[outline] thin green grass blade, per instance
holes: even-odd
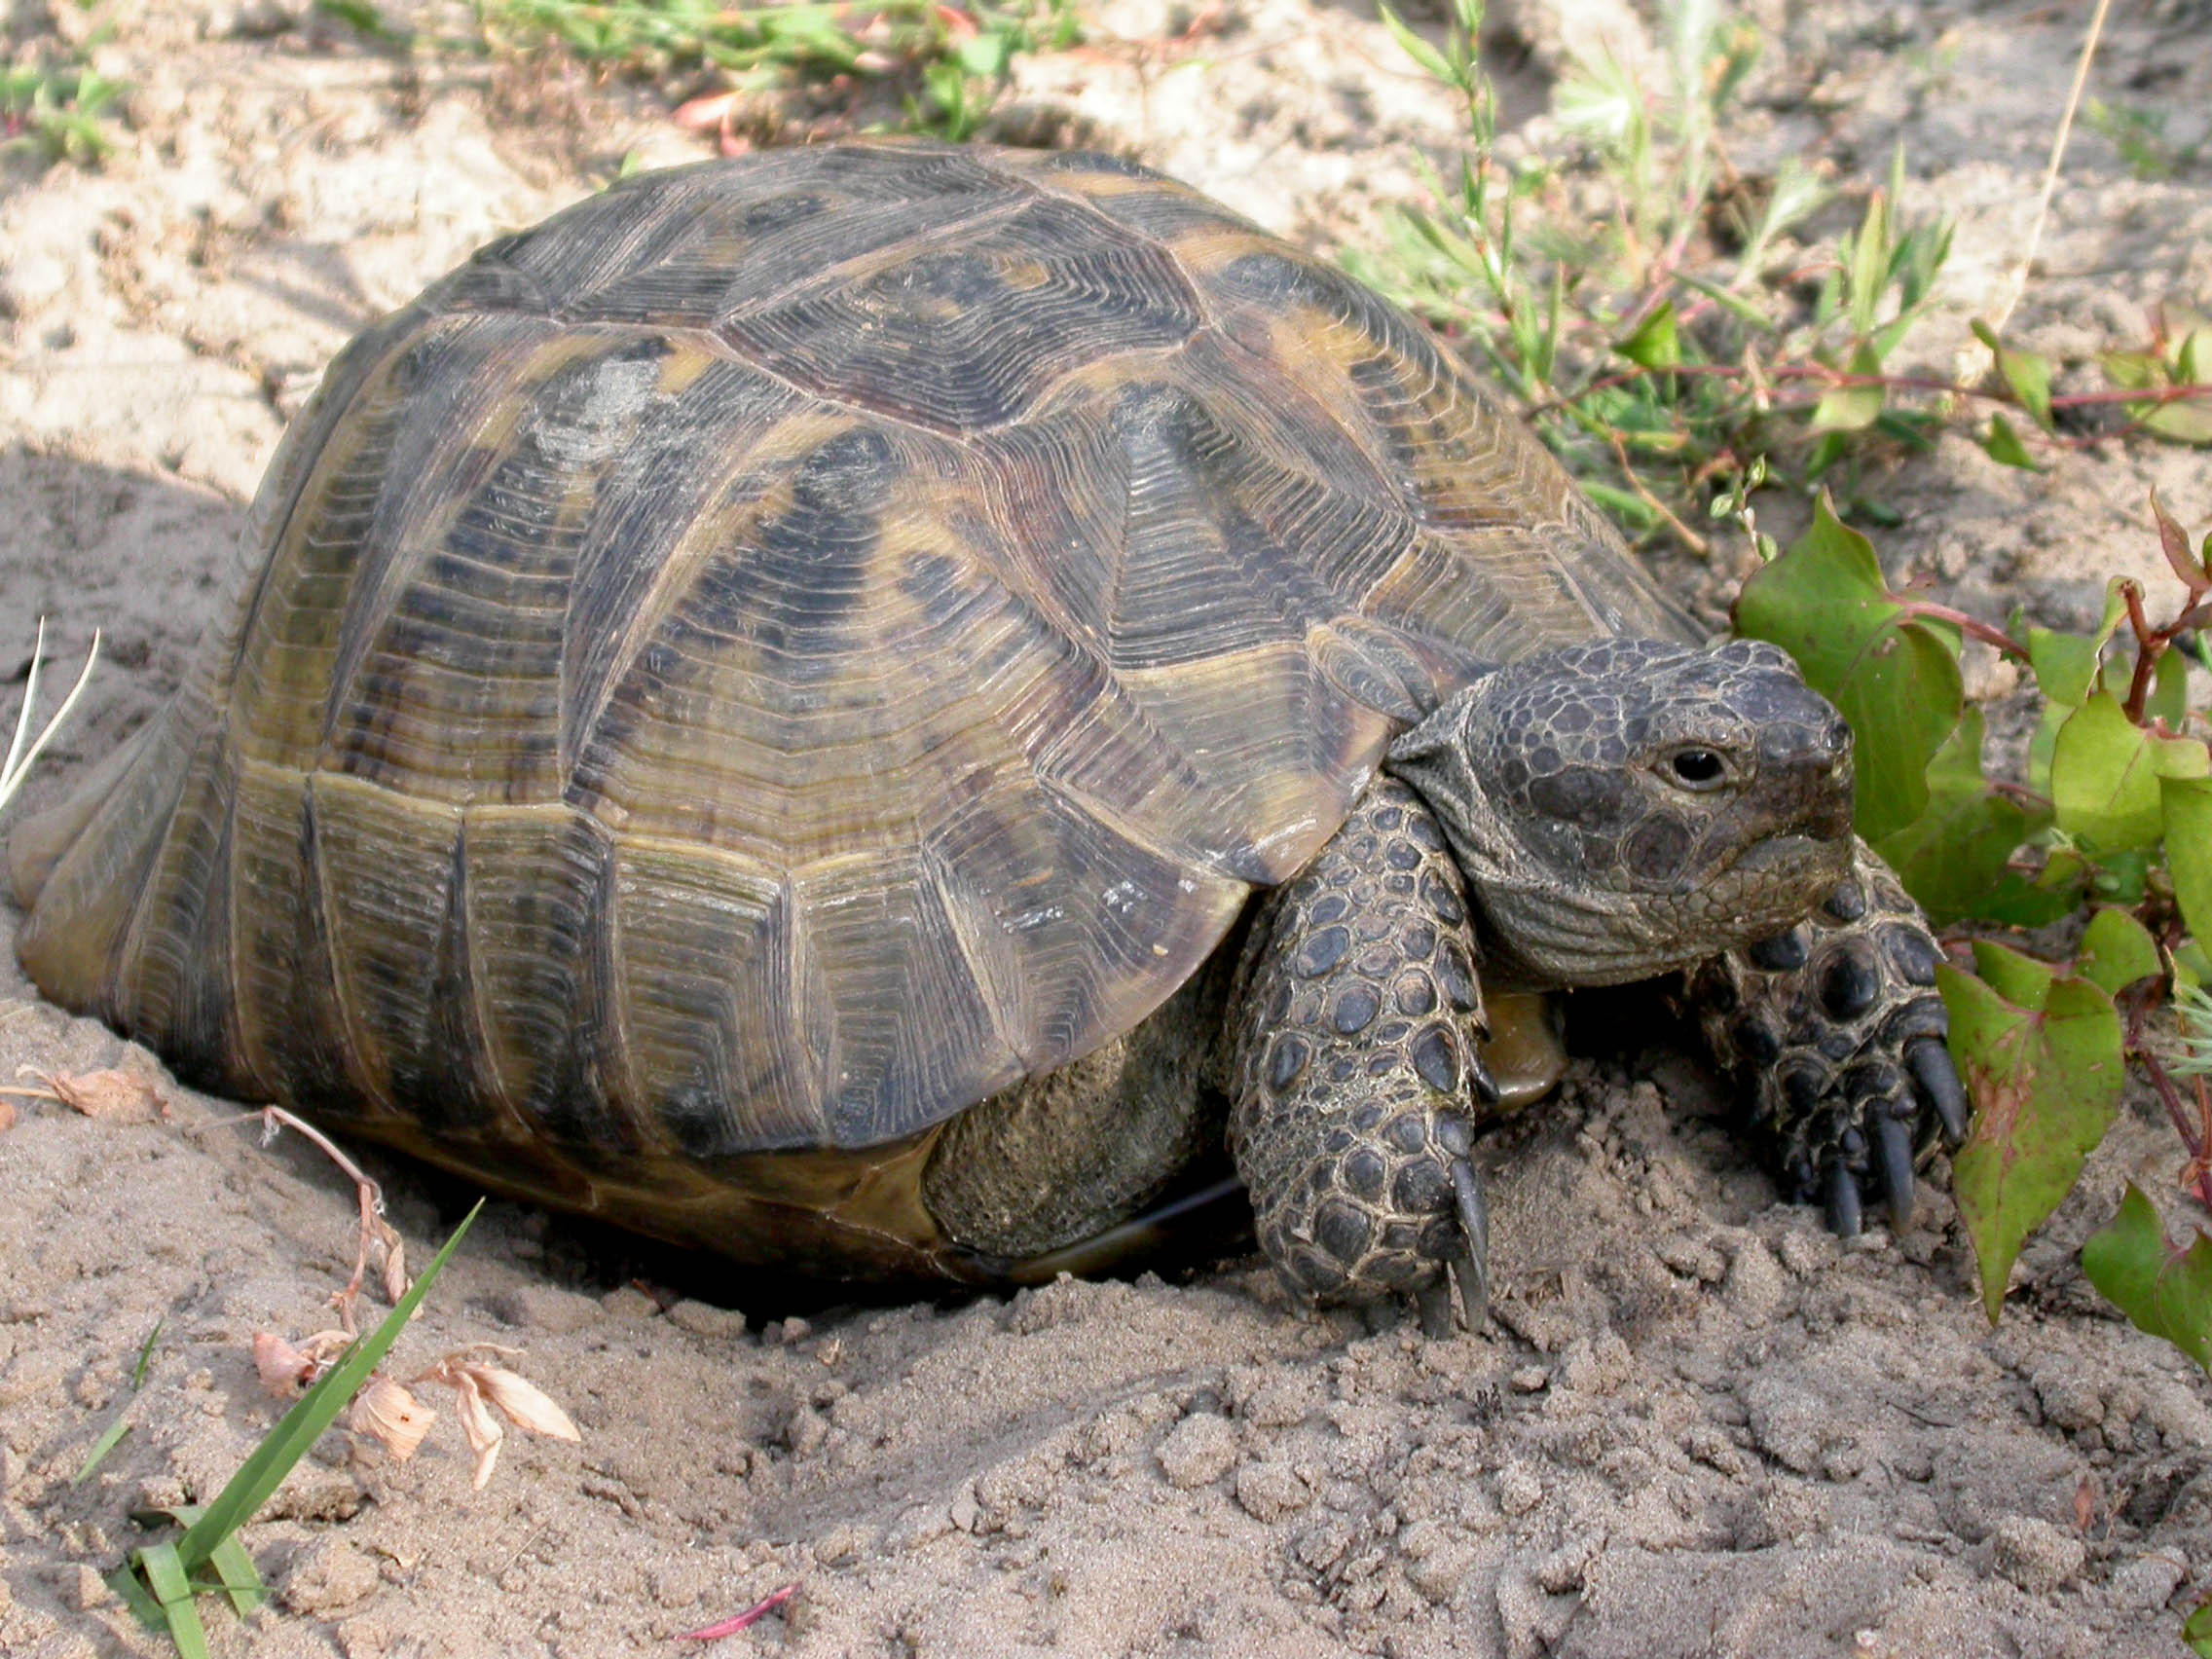
[[[93,1444],[84,1461],[71,1479],[72,1488],[81,1486],[129,1433],[131,1426],[120,1413]]]
[[[251,1518],[323,1431],[329,1427],[389,1349],[483,1207],[479,1199],[405,1296],[372,1334],[357,1342],[300,1400],[273,1429],[174,1547],[188,1571],[209,1564],[216,1547]]]
[[[216,1545],[210,1555],[210,1565],[220,1575],[222,1588],[240,1619],[249,1616],[267,1600],[268,1592],[251,1559],[237,1534],[233,1533]]]
[[[160,1603],[154,1598],[143,1579],[139,1576],[137,1560],[135,1555],[122,1567],[109,1573],[105,1580],[142,1623],[156,1631],[165,1628],[166,1621]]]
[[[200,1621],[188,1574],[179,1557],[177,1544],[166,1541],[137,1550],[135,1557],[157,1602],[183,1659],[210,1659],[203,1627]]]
[[[134,1392],[141,1388],[151,1365],[157,1342],[166,1324],[166,1315],[158,1318],[141,1346],[132,1374],[131,1386]]]

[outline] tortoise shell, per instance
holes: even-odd
[[[1198,970],[1259,888],[1296,872],[1342,821],[1392,736],[1487,663],[1596,633],[1683,634],[1685,627],[1550,458],[1420,326],[1345,276],[1164,177],[1101,157],[870,141],[711,163],[634,178],[482,253],[347,347],[287,437],[251,512],[237,612],[173,705],[62,812],[18,838],[18,883],[40,894],[19,951],[56,1000],[99,1014],[232,1094],[301,1101],[469,1168],[530,1146],[524,1189],[568,1198],[615,1164],[649,1172],[779,1149],[883,1148],[1130,1030]]]

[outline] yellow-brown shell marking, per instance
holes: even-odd
[[[1419,327],[1334,271],[1157,175],[1098,158],[870,143],[766,155],[637,178],[492,248],[350,346],[282,449],[253,514],[252,574],[232,626],[120,775],[69,809],[85,828],[21,876],[42,891],[20,950],[50,994],[103,1014],[236,1093],[303,1100],[403,1142],[578,1148],[580,1167],[885,1145],[1133,1027],[1208,956],[1256,886],[1295,872],[1338,825],[1393,733],[1481,663],[1592,633],[1678,633],[1680,625],[1550,460]]]

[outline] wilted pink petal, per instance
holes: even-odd
[[[691,130],[698,130],[720,126],[729,121],[738,107],[743,94],[735,92],[726,92],[693,98],[679,106],[670,117],[677,126]]]
[[[463,1368],[474,1377],[484,1397],[512,1422],[528,1430],[570,1442],[580,1441],[580,1434],[568,1415],[543,1392],[512,1371],[485,1365],[470,1365]]]
[[[414,1456],[436,1414],[417,1401],[402,1384],[379,1376],[368,1384],[351,1408],[348,1423],[355,1431],[370,1436],[384,1445],[396,1461],[404,1461]]]
[[[274,1332],[255,1332],[252,1342],[254,1363],[261,1384],[267,1392],[283,1399],[296,1398],[312,1382],[316,1368],[311,1357]]]
[[[789,1601],[800,1587],[797,1581],[781,1587],[752,1607],[728,1619],[681,1636],[676,1640],[703,1641],[712,1641],[743,1631]]]
[[[297,1346],[272,1332],[256,1332],[252,1344],[256,1371],[264,1389],[280,1398],[295,1398],[321,1376],[333,1358],[350,1343],[350,1337],[343,1331],[324,1331],[313,1334]]]

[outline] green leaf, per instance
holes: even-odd
[[[2172,728],[2179,729],[2186,719],[2188,704],[2189,658],[2184,650],[2168,648],[2159,656],[2156,669],[2154,686],[2145,703],[2145,717],[2157,719]]]
[[[1674,367],[1681,362],[1673,301],[1667,300],[1651,311],[1629,337],[1614,348],[1621,355],[1641,366],[1654,369]]]
[[[1389,5],[1378,4],[1378,12],[1385,27],[1401,50],[1428,74],[1443,84],[1464,90],[1462,76],[1437,49],[1409,26]]]
[[[188,1571],[206,1565],[221,1542],[247,1522],[282,1482],[287,1473],[344,1409],[390,1348],[482,1208],[478,1200],[414,1284],[374,1331],[353,1345],[280,1419],[174,1546]]]
[[[2167,863],[2179,906],[2188,928],[2198,941],[2212,941],[2212,780],[2167,776],[2158,780]]]
[[[2162,361],[2154,353],[2135,351],[2109,351],[2100,354],[2100,362],[2108,378],[2119,390],[2148,389],[2163,381]]]
[[[1883,838],[1875,847],[1926,912],[1930,921],[1939,928],[1971,914],[2004,876],[2009,857],[2035,826],[2020,804],[1988,785],[1982,771],[1983,717],[1980,709],[1970,706],[1926,769],[1928,807],[1914,823]]]
[[[1999,371],[2015,396],[2039,425],[2047,431],[2052,427],[2050,401],[2051,366],[2049,360],[2038,354],[2006,347],[1986,324],[1977,319],[1971,324],[1974,335],[1993,354]]]
[[[2156,942],[2146,927],[2128,910],[2109,906],[2096,911],[2085,929],[2077,955],[2076,972],[2114,997],[2142,978],[2159,977],[2163,972]]]
[[[2058,973],[2049,965],[1991,940],[1978,940],[1972,941],[1977,977],[2001,997],[2028,1011],[2043,1009]]]
[[[2052,879],[2047,867],[2043,878],[2033,880],[2008,868],[1984,895],[1974,902],[1969,913],[1973,918],[2025,929],[2045,927],[2074,912],[2083,900],[2083,889],[2080,879]]]
[[[2201,397],[2189,400],[2177,400],[2155,405],[2130,404],[2125,406],[2130,414],[2136,417],[2145,430],[2172,441],[2193,445],[2212,445],[2212,401]]]
[[[2182,1636],[2199,1659],[2212,1659],[2212,1601],[2197,1606],[2184,1623]]]
[[[2070,1192],[2084,1160],[2113,1122],[2122,1081],[2121,1024],[2109,995],[2083,978],[2054,976],[2050,970],[1990,941],[1976,941],[1975,952],[1984,979],[1939,965],[1936,978],[1951,1020],[1950,1046],[1976,1107],[1972,1129],[1954,1161],[1954,1187],[1961,1218],[1974,1246],[1987,1316],[1995,1325],[2019,1246]]]
[[[1862,339],[1873,331],[1877,305],[1888,280],[1893,253],[1888,196],[1879,189],[1870,195],[1864,216],[1847,251],[1849,298],[1853,333]]]
[[[1808,423],[1814,431],[1859,431],[1872,425],[1882,413],[1887,389],[1879,384],[1831,387],[1818,401]],[[1856,376],[1879,376],[1882,364],[1870,347],[1862,347],[1854,354],[1849,372]]]
[[[194,1600],[195,1594],[176,1543],[166,1541],[137,1550],[134,1556],[183,1659],[209,1659],[206,1641]]]
[[[2002,464],[2037,473],[2043,470],[2010,425],[2001,414],[1992,414],[1989,432],[1980,440],[1982,446],[1991,459]]]
[[[1825,497],[1817,503],[1813,526],[1785,554],[1750,576],[1738,599],[1734,616],[1740,632],[1780,645],[1795,658],[1811,685],[1834,702],[1858,735],[1856,825],[1861,834],[1876,842],[1914,823],[1928,809],[1928,764],[1960,720],[1963,699],[1954,645],[1890,598],[1868,540],[1838,522]]]
[[[2172,1344],[2204,1370],[2212,1373],[2212,1239],[2193,1227],[2194,1238],[2185,1250],[2172,1249],[2154,1204],[2131,1180],[2113,1222],[2086,1241],[2082,1252],[2083,1267],[2093,1285],[2140,1329]]]
[[[2106,855],[2155,846],[2161,832],[2157,756],[2150,734],[2128,719],[2118,699],[2107,691],[2096,691],[2058,729],[2052,753],[2050,790],[2058,828]]]

